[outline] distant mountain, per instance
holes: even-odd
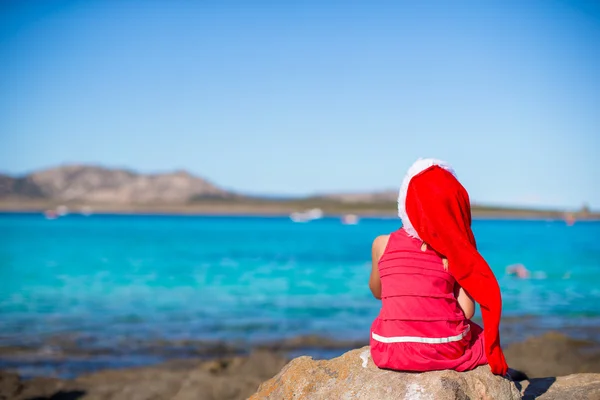
[[[142,174],[124,169],[116,169],[85,165],[67,165],[39,171],[20,177],[14,177],[0,174],[0,199],[31,199],[113,204],[182,204],[190,201],[197,202],[201,201],[228,200],[246,201],[251,200],[269,200],[255,197],[239,195],[221,188],[201,178],[184,171],[159,174]],[[397,191],[390,190],[370,193],[339,193],[314,196],[309,198],[352,204],[357,203],[384,203],[395,202],[397,198]]]
[[[328,214],[396,215],[397,190],[356,193],[333,193],[304,197],[273,197],[249,196],[226,190],[202,178],[183,171],[158,174],[143,174],[124,169],[115,169],[85,165],[68,165],[37,171],[27,175],[18,177],[0,174],[0,210],[45,210],[63,204],[76,207],[93,206],[94,211],[123,212],[199,213],[234,214],[285,215],[295,211],[319,208]],[[473,211],[480,216],[527,218],[564,218],[564,210],[538,210],[523,208],[492,206],[473,204]],[[572,214],[579,219],[600,219],[600,213],[590,211],[588,207],[583,207],[581,211]]]
[[[30,198],[32,199],[37,198],[45,198],[40,188],[28,177],[15,178],[5,175],[0,174],[0,198],[4,198],[14,196]]]
[[[176,203],[184,203],[193,198],[201,198],[205,196],[211,198],[228,198],[235,195],[199,177],[194,176],[184,171],[160,174],[140,174],[128,170],[79,165],[71,165],[53,168],[32,173],[23,177],[12,177],[5,175],[0,175],[0,198],[49,199],[53,200],[98,203],[123,204]]]

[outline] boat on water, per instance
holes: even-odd
[[[53,220],[57,218],[58,218],[58,214],[56,211],[52,210],[46,210],[44,213],[45,218],[49,220]]]
[[[69,209],[67,206],[63,205],[59,205],[54,209],[49,209],[45,211],[43,213],[46,218],[47,219],[52,220],[65,216],[69,214]]]
[[[343,225],[354,225],[358,224],[359,220],[359,218],[357,215],[351,214],[347,214],[342,216],[341,220]]]
[[[308,222],[314,220],[321,219],[323,216],[323,212],[320,208],[316,208],[301,212],[295,212],[290,215],[290,219],[294,222],[301,223]]]
[[[566,222],[567,226],[572,226],[575,224],[576,220],[575,216],[571,213],[567,213],[564,218],[565,222]]]
[[[60,216],[64,216],[68,215],[69,211],[69,208],[65,205],[59,205],[56,209],[56,213]]]

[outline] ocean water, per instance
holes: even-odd
[[[379,311],[379,302],[372,298],[367,285],[370,269],[370,246],[374,237],[398,229],[401,223],[396,219],[362,219],[358,225],[343,225],[336,217],[296,224],[287,218],[167,216],[72,215],[49,221],[40,214],[0,214],[0,346],[29,346],[59,335],[77,335],[116,348],[123,338],[145,340],[217,340],[253,343],[311,334],[316,334],[337,339],[367,339],[370,324]],[[530,329],[570,329],[600,339],[600,332],[592,328],[600,325],[600,222],[579,222],[571,227],[560,221],[514,221],[478,220],[472,223],[479,247],[498,278],[503,294],[505,323],[529,321]],[[532,273],[532,279],[522,280],[505,275],[505,267],[522,262]]]

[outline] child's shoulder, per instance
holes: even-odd
[[[373,242],[372,247],[373,253],[376,253],[382,255],[385,250],[390,239],[391,235],[392,234],[384,234],[386,235],[381,235],[376,237]]]
[[[373,242],[373,248],[380,247],[381,247],[385,248],[387,245],[390,239],[393,237],[399,238],[399,236],[403,236],[404,230],[403,232],[403,228],[393,232],[389,234],[380,235],[375,238]]]
[[[391,235],[387,234],[389,235],[381,235],[376,237],[373,242],[372,247],[372,254],[373,262],[378,262],[381,257],[385,251],[389,241],[389,239]]]
[[[381,255],[389,245],[390,241],[394,242],[391,246],[395,248],[411,249],[415,246],[419,246],[423,243],[416,240],[407,235],[407,234],[402,228],[389,234],[381,235],[376,237],[373,242],[373,252],[378,251]]]

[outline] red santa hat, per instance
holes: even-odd
[[[498,283],[488,264],[477,250],[474,236],[471,227],[471,213],[468,193],[458,180],[450,165],[442,161],[434,159],[419,159],[410,168],[403,182],[398,199],[398,209],[405,231],[411,236],[421,240],[448,260],[449,271],[465,291],[466,290],[481,307],[484,326],[485,349],[489,364],[494,374],[506,375],[508,368],[500,344],[499,327],[501,315],[501,296]]]

